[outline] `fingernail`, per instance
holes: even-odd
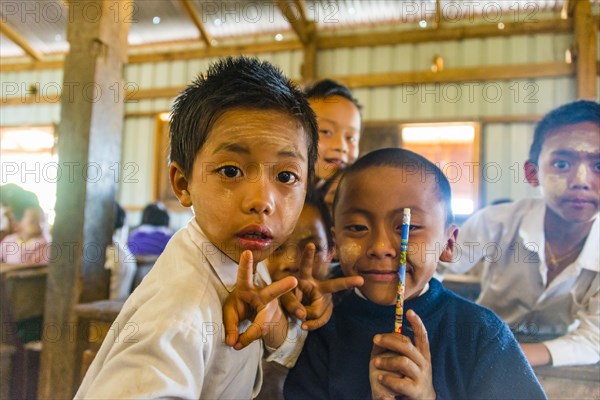
[[[240,343],[236,343],[234,347],[235,350],[241,350],[242,348],[242,344]]]
[[[301,327],[301,329],[306,330],[308,330],[308,326],[304,324],[302,324]]]
[[[383,380],[383,376],[382,375],[378,375],[377,379],[378,379],[379,382],[382,382]]]
[[[375,343],[379,343],[381,339],[380,335],[375,335],[374,337],[374,341]]]

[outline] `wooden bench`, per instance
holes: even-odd
[[[595,400],[600,399],[600,365],[581,366],[547,367],[537,367],[534,370],[547,395],[550,400],[555,399],[591,399]]]

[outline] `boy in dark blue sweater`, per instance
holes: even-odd
[[[300,358],[286,380],[284,394],[287,399],[341,399],[394,398],[398,396],[415,399],[451,398],[456,399],[532,399],[545,398],[544,392],[508,327],[491,311],[459,297],[444,289],[438,281],[432,278],[438,261],[452,260],[458,230],[453,223],[450,187],[447,179],[436,166],[421,156],[403,149],[384,149],[370,153],[348,168],[339,185],[334,204],[334,236],[342,269],[347,276],[358,275],[364,277],[364,285],[348,294],[335,309],[331,319],[327,325],[309,334]],[[411,208],[411,221],[406,272],[405,305],[406,314],[401,335],[393,333],[403,208]]]

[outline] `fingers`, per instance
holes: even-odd
[[[334,293],[340,291],[362,286],[364,282],[363,278],[359,276],[353,276],[351,277],[346,277],[327,280],[323,281],[319,281],[319,290],[323,293]]]
[[[298,299],[292,292],[289,292],[284,294],[280,297],[280,301],[282,306],[286,311],[289,314],[293,315],[297,318],[301,320],[305,320],[307,312],[305,308]]]
[[[420,367],[424,366],[426,362],[425,358],[413,344],[407,336],[401,335],[394,333],[389,333],[387,334],[379,334],[374,337],[374,343],[381,347],[398,355],[407,357]]]
[[[414,379],[415,379],[419,376],[420,370],[419,366],[414,361],[407,357],[398,355],[395,353],[387,352],[375,357],[374,361],[376,367],[380,370],[391,372]]]
[[[244,348],[254,341],[262,338],[262,331],[259,323],[253,322],[248,328],[247,330],[240,335],[238,340],[234,347],[236,350],[240,350]]]
[[[319,315],[318,318],[308,320],[301,324],[301,328],[308,331],[315,330],[325,325],[329,320],[332,314],[333,310],[333,303],[329,302],[325,304],[325,309],[322,313],[318,313]],[[312,315],[317,313],[309,313]]]
[[[427,331],[421,319],[413,310],[409,310],[406,314],[408,320],[413,328],[414,334],[415,345],[419,352],[427,361],[431,361],[431,357]]]
[[[229,346],[234,346],[238,340],[238,333],[239,315],[236,309],[234,301],[232,297],[228,297],[223,307],[223,319],[226,335],[226,344]]]
[[[316,249],[315,244],[311,242],[306,245],[303,253],[301,261],[299,278],[302,280],[309,279],[313,278],[313,271],[314,261]]]
[[[238,266],[237,278],[237,282],[236,287],[240,289],[253,288],[253,256],[251,251],[246,250],[242,252]]]
[[[284,294],[289,292],[297,286],[298,282],[296,278],[292,276],[288,276],[280,280],[276,281],[260,290],[259,295],[261,301],[265,304],[270,302],[278,298]]]

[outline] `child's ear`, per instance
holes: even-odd
[[[447,242],[440,256],[440,261],[447,262],[453,262],[454,253],[456,249],[456,242],[458,233],[458,229],[456,225],[452,224],[446,231]]]
[[[170,181],[173,191],[179,200],[179,201],[182,206],[189,207],[192,205],[192,201],[191,196],[188,189],[188,181],[183,171],[180,167],[177,162],[171,162],[169,169],[169,175]]]
[[[535,187],[539,186],[538,167],[535,163],[529,160],[527,160],[524,165],[524,170],[526,181],[533,187]]]

